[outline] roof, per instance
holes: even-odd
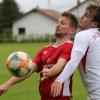
[[[17,19],[17,20],[22,18],[27,15],[33,12],[38,12],[44,14],[44,15],[49,17],[55,20],[58,20],[58,18],[60,15],[60,13],[54,10],[48,9],[43,9],[36,7],[38,8],[35,8],[28,12],[24,14],[24,15]]]
[[[44,14],[45,15],[54,19],[57,20],[60,15],[60,13],[54,10],[46,9],[39,9],[38,7],[37,11],[39,11],[39,12]]]
[[[88,2],[89,1],[95,1],[93,0],[86,0],[82,2],[81,1],[79,5],[77,5],[69,10],[69,12],[70,12],[82,5]]]

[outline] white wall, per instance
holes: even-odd
[[[18,34],[18,28],[20,28],[24,27],[26,30],[26,36],[28,37],[30,34],[32,37],[32,33],[35,37],[38,37],[40,35],[44,35],[44,33],[50,33],[51,35],[54,34],[55,29],[56,25],[56,23],[57,21],[53,19],[52,19],[49,17],[37,12],[33,13],[31,13],[16,21],[13,25],[12,32],[13,30],[13,36],[17,36]]]

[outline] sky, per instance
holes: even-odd
[[[43,8],[48,8],[60,11],[68,10],[77,4],[77,0],[16,0],[17,4],[19,5],[20,11],[25,12],[27,12],[38,6],[38,7]],[[79,1],[83,1],[85,0],[81,0]],[[1,1],[3,0],[0,0]]]

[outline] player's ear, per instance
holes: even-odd
[[[76,33],[76,29],[75,28],[71,28],[70,30],[70,34],[72,34]]]
[[[95,21],[93,22],[92,23],[92,27],[94,28],[98,26],[99,24],[99,23]]]

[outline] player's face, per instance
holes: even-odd
[[[79,24],[80,29],[83,30],[87,29],[92,27],[93,17],[94,17],[94,13],[89,11],[88,9],[83,16],[81,18]]]
[[[71,29],[70,24],[70,20],[67,18],[63,16],[61,16],[58,21],[57,24],[56,29],[55,36],[60,38],[68,34],[69,32],[70,27]]]

